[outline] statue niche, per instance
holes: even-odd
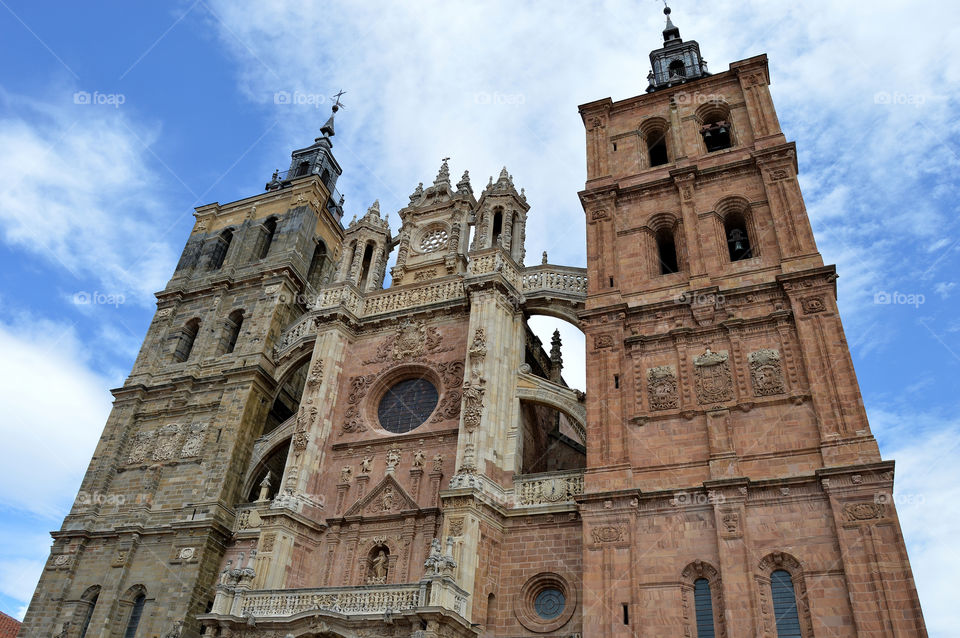
[[[371,550],[368,556],[368,570],[367,584],[386,584],[389,570],[389,548],[385,545],[376,545]]]

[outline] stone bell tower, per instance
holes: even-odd
[[[72,508],[54,537],[51,553],[24,620],[21,636],[75,638],[135,636],[200,636],[199,615],[210,609],[215,596],[214,584],[236,516],[236,503],[247,500],[237,479],[246,468],[255,442],[274,421],[287,417],[283,395],[274,376],[273,348],[282,330],[305,311],[305,303],[331,275],[343,239],[341,199],[334,189],[340,170],[332,154],[333,116],[310,148],[294,151],[290,173],[275,174],[263,193],[227,204],[213,203],[196,209],[196,221],[171,280],[157,296],[157,309],[131,373],[122,387],[114,390],[115,403]],[[253,566],[253,556],[234,566],[241,570]]]
[[[583,583],[597,595],[585,604],[583,621],[595,636],[673,635],[776,636],[925,636],[924,624],[893,501],[893,462],[883,460],[870,430],[837,308],[835,267],[822,265],[798,184],[795,146],[783,136],[770,95],[767,59],[763,55],[732,63],[727,71],[709,75],[696,42],[683,42],[667,11],[664,46],[652,53],[649,92],[616,103],[607,98],[580,106],[587,141],[587,183],[580,195],[586,216],[589,290],[583,320],[587,341],[587,467],[581,507],[584,536]]]

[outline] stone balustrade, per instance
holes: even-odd
[[[399,585],[373,585],[358,587],[260,591],[243,592],[239,616],[244,617],[252,615],[256,618],[281,618],[312,610],[331,611],[346,615],[359,614],[381,614],[387,611],[398,612],[415,609],[425,605],[426,588],[416,583]]]
[[[514,487],[517,506],[522,507],[528,506],[551,505],[566,503],[573,503],[575,497],[583,493],[584,477],[583,469],[571,471],[543,473],[517,476],[514,481]]]
[[[530,267],[525,269],[522,276],[522,288],[525,295],[557,293],[566,296],[585,297],[587,293],[587,278],[586,269],[580,268],[546,264],[540,266]]]

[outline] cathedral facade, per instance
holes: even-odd
[[[377,202],[347,224],[336,185],[342,170],[333,153],[333,115],[312,145],[293,151],[289,171],[274,174],[263,193],[233,203],[203,205],[126,384],[113,392],[117,399],[72,509],[60,529],[19,635],[32,638],[516,637],[706,637],[926,636],[925,627],[893,500],[893,462],[883,460],[869,428],[836,304],[835,270],[821,261],[798,185],[795,147],[781,132],[770,94],[766,56],[749,58],[711,75],[695,41],[683,41],[668,12],[663,47],[652,52],[647,93],[615,103],[608,98],[580,106],[586,137],[587,182],[580,194],[587,227],[587,269],[527,260],[524,247],[530,203],[505,169],[476,192],[466,172],[455,183],[445,159],[431,185],[414,188],[395,236]],[[564,382],[560,339],[544,345],[526,325],[533,314],[556,316],[577,325],[586,335],[587,389],[581,393]],[[388,257],[397,255],[385,289]]]

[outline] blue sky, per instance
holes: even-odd
[[[597,2],[382,3],[302,2],[41,3],[1,1],[0,17],[0,146],[0,347],[7,479],[0,487],[0,610],[21,616],[48,552],[50,536],[72,501],[111,404],[108,389],[122,385],[153,312],[153,292],[162,288],[192,227],[192,207],[216,201],[227,202],[259,192],[275,168],[286,169],[290,149],[311,143],[329,112],[329,95],[346,89],[333,149],[345,171],[339,184],[349,216],[363,212],[376,197],[393,219],[419,181],[432,181],[442,157],[450,156],[454,177],[469,169],[476,189],[505,164],[532,203],[527,245],[528,263],[548,249],[551,262],[584,265],[584,224],[576,192],[584,186],[584,142],[576,105],[606,96],[621,100],[644,91],[649,49],[659,46],[663,6],[653,0]],[[684,38],[696,38],[715,73],[733,61],[764,52],[770,56],[772,92],[786,137],[798,143],[802,187],[823,259],[838,266],[841,311],[874,433],[886,458],[896,459],[900,516],[931,635],[945,635],[960,619],[949,578],[959,559],[951,538],[960,524],[960,419],[958,412],[960,353],[957,276],[960,229],[956,197],[960,150],[959,57],[960,7],[948,2],[887,2],[835,4],[676,1],[673,16]],[[569,379],[582,378],[582,338],[564,326]],[[292,104],[278,104],[277,94],[290,94]]]

